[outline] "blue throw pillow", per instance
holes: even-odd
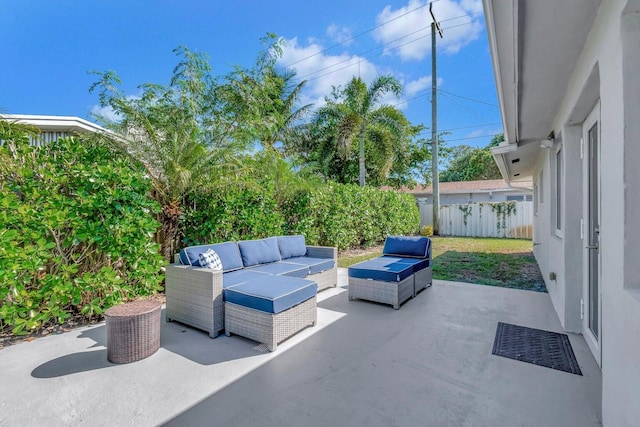
[[[236,242],[226,242],[224,243],[205,245],[193,246],[185,248],[180,252],[180,263],[186,265],[190,265],[196,267],[200,266],[200,255],[210,249],[216,252],[222,264],[224,272],[232,271],[243,268],[242,260]]]
[[[286,259],[294,257],[301,257],[306,255],[306,245],[304,236],[300,235],[296,235],[292,236],[281,236],[277,237],[280,252],[282,259]]]

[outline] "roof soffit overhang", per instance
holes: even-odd
[[[560,2],[549,0],[483,0],[487,30],[505,135],[505,145],[515,145],[517,149],[510,151],[491,150],[506,181],[531,179],[540,151],[539,143],[552,131],[553,122],[596,16],[601,0],[564,0]],[[517,159],[517,165],[510,162]],[[529,144],[526,150],[521,149]]]

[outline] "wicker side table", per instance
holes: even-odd
[[[141,300],[127,303],[109,308],[105,313],[107,338],[107,357],[110,362],[120,364],[133,362],[148,357],[157,351],[160,346],[160,336],[161,302],[153,300]]]

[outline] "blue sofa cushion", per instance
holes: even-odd
[[[385,241],[383,251],[383,255],[389,255],[403,257],[430,258],[431,252],[431,240],[427,237],[401,236],[388,236]]]
[[[413,264],[400,262],[397,258],[387,257],[380,257],[370,260],[361,262],[353,265],[348,268],[348,276],[356,278],[376,280],[390,282],[399,282],[414,274]]]
[[[254,240],[250,240],[238,242],[238,245],[242,259],[242,263],[246,267],[280,261],[281,257],[277,238],[273,237],[273,238]]]
[[[308,274],[316,274],[326,270],[331,269],[335,267],[335,263],[334,259],[330,258],[315,258],[309,257],[303,256],[305,257],[298,257],[286,259],[288,263],[292,263],[299,264],[307,266],[309,270]]]
[[[286,276],[303,278],[308,275],[308,267],[303,265],[286,262],[276,262],[267,264],[257,265],[250,268],[251,271],[257,271],[263,273],[267,273],[275,275],[282,275]]]
[[[242,270],[237,270],[223,274],[223,288],[233,286],[255,280],[266,282],[272,278],[272,275],[265,273],[244,269]]]
[[[227,242],[223,243],[195,246],[184,248],[180,253],[180,264],[200,267],[199,255],[210,249],[216,252],[221,260],[224,272],[234,271],[243,267],[242,261],[238,247],[235,242]]]
[[[268,283],[264,283],[260,280],[256,280],[230,287],[224,289],[224,297],[225,301],[269,313],[279,313],[299,304],[316,295],[317,291],[317,284],[313,281],[302,279],[283,276],[272,276]]]
[[[294,257],[302,257],[306,255],[306,245],[304,236],[300,235],[296,235],[292,236],[283,236],[277,237],[280,252],[282,259],[286,259]]]

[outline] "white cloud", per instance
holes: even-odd
[[[432,80],[432,76],[423,76],[416,80],[411,81],[406,83],[404,86],[405,91],[405,95],[410,97],[415,95],[419,92],[423,90],[431,87]]]
[[[347,27],[339,27],[335,24],[331,24],[326,31],[327,36],[331,38],[334,42],[342,44],[345,46],[348,46],[352,44],[353,40],[351,32]]]
[[[389,22],[381,26],[373,33],[376,40],[384,44],[386,53],[400,56],[401,60],[422,60],[431,52],[430,24],[432,20],[429,9],[422,0],[410,0],[406,6],[393,11],[390,6],[386,6],[376,19],[377,26]],[[482,5],[480,0],[441,0],[433,4],[433,11],[443,30],[443,38],[437,37],[437,48],[449,54],[455,54],[466,45],[477,38],[482,30]]]
[[[103,118],[111,122],[118,122],[121,117],[115,112],[111,106],[102,107],[99,105],[94,105],[91,109],[91,115]]]
[[[324,104],[324,97],[330,95],[334,86],[345,86],[354,76],[359,76],[367,83],[371,81],[379,74],[376,66],[364,57],[343,53],[335,55],[324,54],[324,46],[314,41],[310,41],[305,45],[299,43],[297,38],[285,39],[282,57],[279,61],[280,65],[295,69],[300,80],[307,80],[307,84],[301,98],[303,104],[313,103],[316,108]]]
[[[119,114],[114,111],[112,107],[108,105],[106,106],[94,105],[90,110],[92,115],[103,118],[111,122],[118,122],[123,118]],[[141,99],[141,96],[137,95],[127,95],[126,98],[128,100],[136,100]]]

